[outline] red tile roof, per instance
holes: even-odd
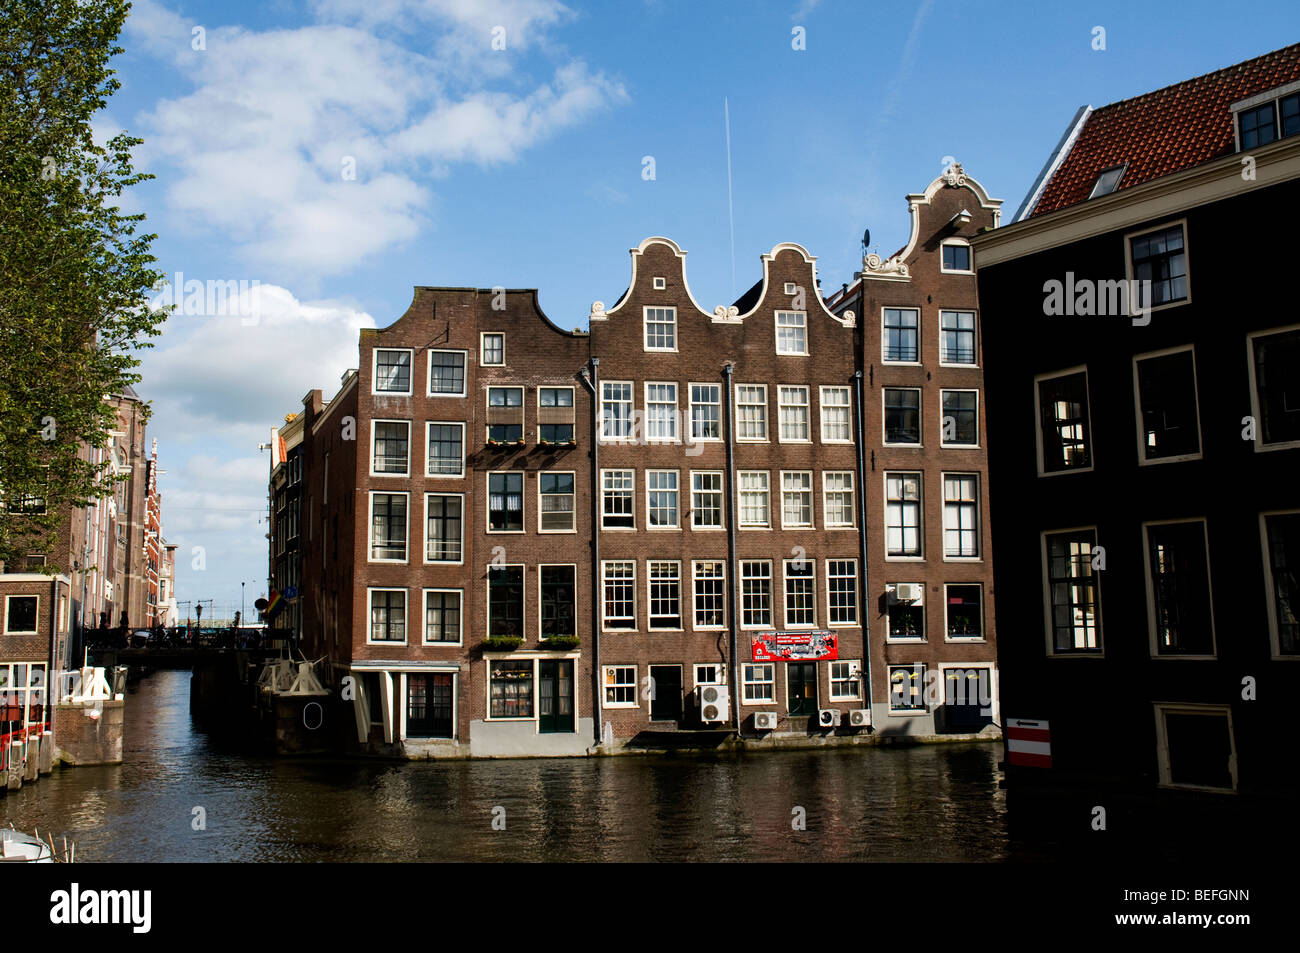
[[[1101,171],[1127,164],[1116,192],[1233,153],[1236,143],[1230,104],[1300,78],[1300,43],[1234,65],[1140,96],[1098,108],[1090,114],[1067,156],[1048,182],[1029,217],[1060,209],[1087,200]]]

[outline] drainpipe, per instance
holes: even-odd
[[[584,366],[579,373],[580,379],[591,395],[592,407],[590,432],[591,436],[591,478],[592,562],[592,678],[595,743],[598,747],[602,742],[602,703],[600,657],[601,606],[602,597],[599,537],[600,527],[600,486],[598,424],[597,420],[599,403],[598,374],[599,357],[590,357],[590,370]]]
[[[870,614],[867,564],[868,554],[866,487],[864,422],[865,408],[862,370],[858,369],[853,373],[857,400],[856,415],[856,449],[859,492],[857,496],[858,505],[859,531],[861,610],[861,625],[863,637],[863,676],[866,707],[871,712],[873,701],[873,685],[871,675]]]
[[[739,697],[740,690],[736,607],[738,579],[736,543],[734,443],[732,412],[732,377],[734,365],[726,362],[722,368],[724,380],[724,399],[723,403],[726,439],[727,506],[728,560],[730,584],[728,591],[729,648],[731,675],[730,680],[732,697],[731,702],[733,728],[738,737],[740,732]]]

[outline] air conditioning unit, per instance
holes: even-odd
[[[871,713],[870,709],[857,709],[849,711],[849,724],[854,727],[867,727],[871,725]]]
[[[818,714],[818,724],[822,727],[839,727],[841,720],[841,711],[832,709],[821,709]]]
[[[770,731],[775,729],[777,725],[777,713],[773,712],[756,712],[754,715],[754,726],[756,730]]]
[[[924,587],[920,584],[911,583],[913,584],[899,583],[894,587],[894,597],[896,602],[917,602],[922,598]]]
[[[703,722],[723,722],[728,719],[729,707],[729,693],[727,685],[703,685],[699,687],[700,717]]]

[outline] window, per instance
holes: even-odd
[[[680,563],[672,561],[649,561],[648,566],[649,602],[649,628],[654,629],[682,629],[681,621],[680,592]]]
[[[637,699],[637,689],[636,666],[612,666],[604,666],[604,680],[605,688],[604,707],[627,707],[632,708],[639,707]]]
[[[523,388],[515,387],[493,387],[488,389],[488,407],[523,408]]]
[[[646,307],[644,311],[645,351],[676,351],[676,309],[671,307]]]
[[[534,663],[532,659],[489,660],[490,683],[489,718],[534,718]]]
[[[574,442],[574,424],[540,424],[538,434],[539,442],[549,444],[566,444]]]
[[[977,558],[979,554],[978,505],[978,489],[977,476],[973,474],[944,474],[944,533],[945,557],[956,558]]]
[[[505,365],[504,356],[504,334],[498,333],[483,333],[481,339],[481,365],[486,366],[501,366]]]
[[[608,561],[603,563],[603,601],[604,605],[603,624],[605,629],[632,629],[636,628],[635,603],[635,590],[636,562],[630,561]]]
[[[961,272],[968,273],[972,271],[971,256],[971,250],[969,244],[953,242],[947,242],[942,245],[941,256],[941,272]]]
[[[37,632],[38,596],[7,596],[6,601],[6,620],[5,633],[10,634],[32,634]]]
[[[924,688],[925,665],[919,663],[915,665],[889,667],[890,697],[890,712],[910,713],[927,711],[923,688]]]
[[[1191,459],[1200,456],[1199,421],[1193,351],[1189,348],[1171,353],[1134,359],[1139,428],[1139,455],[1142,462],[1154,462]]]
[[[1250,370],[1253,381],[1252,394],[1252,407],[1256,421],[1256,447],[1273,449],[1300,445],[1300,376],[1295,370],[1300,364],[1300,327],[1288,330],[1251,335],[1248,339],[1250,351]]]
[[[463,498],[459,495],[444,495],[426,494],[426,562],[461,562],[463,558]]]
[[[785,311],[776,311],[776,351],[778,355],[807,355],[807,317],[805,312]]]
[[[653,442],[669,442],[678,440],[677,424],[678,416],[677,393],[677,384],[669,382],[647,382],[645,386],[646,416],[646,440]]]
[[[977,584],[945,584],[946,637],[950,639],[983,639],[982,616],[982,587]]]
[[[883,395],[885,415],[884,424],[884,443],[889,444],[919,445],[921,441],[920,407],[921,390],[914,388],[883,388]]]
[[[371,521],[370,561],[405,561],[407,557],[407,493],[370,493]]]
[[[574,407],[574,389],[570,387],[551,388],[543,387],[538,389],[538,401],[539,407]]]
[[[1150,613],[1154,639],[1154,653],[1158,656],[1213,656],[1214,642],[1208,559],[1204,520],[1182,522],[1145,525]]]
[[[783,528],[812,526],[812,471],[797,471],[781,473],[783,514],[782,523]]]
[[[405,349],[375,349],[374,354],[375,365],[373,391],[377,394],[406,395],[411,394],[411,367],[413,350]]]
[[[573,472],[543,472],[538,474],[539,505],[540,521],[539,532],[571,532],[575,530],[575,476]]]
[[[601,417],[601,439],[615,441],[630,439],[632,433],[632,384],[628,382],[602,382]]]
[[[1236,753],[1230,709],[1226,706],[1196,705],[1157,705],[1155,709],[1160,780],[1161,786],[1226,791],[1235,791],[1237,786]]]
[[[886,555],[892,557],[920,557],[922,553],[921,522],[921,473],[893,473],[886,475]]]
[[[541,625],[541,638],[546,639],[556,636],[576,636],[576,567],[571,565],[541,565],[539,571]]]
[[[743,701],[748,704],[771,703],[775,701],[775,665],[771,663],[747,663],[742,666],[742,685]]]
[[[653,278],[652,286],[654,290],[662,290],[666,289],[666,278],[661,276],[657,276]]]
[[[1088,387],[1086,371],[1080,370],[1037,380],[1037,395],[1040,429],[1041,473],[1050,473],[1091,469]]]
[[[1151,308],[1186,300],[1188,296],[1186,255],[1183,226],[1179,224],[1129,238],[1132,278],[1141,283],[1149,282],[1150,294],[1147,301],[1146,284],[1138,284],[1139,307]]]
[[[888,362],[919,363],[919,309],[884,308],[883,313],[883,360]]]
[[[373,425],[372,442],[373,447],[371,472],[375,475],[409,475],[409,443],[410,423],[403,421],[375,421]]]
[[[678,472],[674,470],[646,470],[647,490],[647,506],[648,526],[653,529],[679,528],[679,515]]]
[[[490,473],[488,479],[488,493],[489,499],[488,532],[524,532],[523,496],[523,483],[524,477],[522,473]]]
[[[771,588],[772,564],[766,560],[745,560],[740,563],[742,582],[742,626],[748,628],[770,627],[772,623],[772,611]]]
[[[739,489],[739,520],[741,528],[765,528],[769,526],[770,512],[769,471],[740,471],[738,475]]]
[[[750,384],[737,385],[736,397],[737,401],[737,440],[744,441],[748,440],[767,441],[767,390],[766,385]]]
[[[888,636],[889,640],[925,640],[924,598],[905,601],[897,597],[901,583],[895,583],[888,587],[891,591],[887,600]],[[908,584],[914,593],[924,590],[920,583]]]
[[[1300,512],[1262,515],[1266,559],[1265,563],[1269,618],[1273,636],[1274,655],[1292,656],[1300,655]]]
[[[465,397],[465,372],[466,354],[462,351],[429,350],[429,384],[428,391],[430,396],[446,396]]]
[[[812,627],[815,623],[814,563],[810,560],[784,560],[785,627]]]
[[[809,410],[808,406],[809,398],[808,388],[799,386],[780,386],[778,390],[779,430],[779,438],[781,442],[810,442]]]
[[[602,528],[634,528],[634,470],[603,470],[602,477]]]
[[[488,636],[493,637],[524,637],[524,568],[519,566],[488,568]]]
[[[406,591],[402,589],[371,589],[370,594],[370,642],[389,642],[406,643]]]
[[[691,475],[692,483],[692,505],[691,509],[692,525],[693,529],[723,529],[723,515],[722,473],[717,471],[697,472],[693,471]]]
[[[1279,106],[1281,117],[1281,134],[1283,138],[1300,133],[1300,92],[1283,98],[1279,100]]]
[[[976,343],[975,313],[970,311],[940,311],[940,360],[941,364],[976,365]]]
[[[826,528],[852,528],[854,524],[853,471],[825,471],[823,475],[823,496],[824,522]]]
[[[450,423],[430,422],[427,426],[427,451],[426,476],[439,476],[462,477],[464,473],[464,423]]]
[[[720,384],[690,384],[690,412],[692,436],[695,440],[713,440],[720,439]]]
[[[1093,566],[1094,552],[1097,548],[1095,528],[1044,534],[1044,543],[1047,575],[1049,624],[1053,654],[1093,653],[1101,649],[1101,621],[1097,573]]]
[[[1115,191],[1127,166],[1121,165],[1104,171],[1099,175],[1089,196],[1091,198],[1103,196]]]
[[[827,576],[829,623],[833,625],[855,625],[857,621],[856,603],[857,587],[856,560],[849,559],[827,560]]]
[[[721,674],[721,666],[714,664],[695,664],[694,669],[694,685],[705,685],[724,684],[725,680]]]
[[[441,590],[425,589],[424,594],[425,622],[424,643],[461,643],[462,595],[461,590]]]
[[[860,662],[853,660],[835,661],[830,663],[830,701],[856,700],[861,698]]]
[[[1242,110],[1237,113],[1239,125],[1241,149],[1249,149],[1275,141],[1277,137],[1276,119],[1274,102],[1270,102],[1253,109]]]
[[[941,430],[941,446],[966,446],[973,447],[978,445],[978,390],[941,390],[942,411]]]
[[[725,563],[719,559],[693,562],[694,625],[696,629],[707,628],[721,628],[724,624],[725,588]]]
[[[493,424],[488,426],[488,441],[495,443],[523,443],[523,429],[522,424]]]
[[[852,439],[850,412],[850,392],[848,387],[820,387],[821,438],[822,442],[849,443]]]

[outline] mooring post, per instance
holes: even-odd
[[[39,752],[38,769],[39,773],[48,775],[52,772],[54,745],[54,733],[50,730],[46,730],[41,734]]]
[[[38,777],[39,749],[39,736],[29,735],[25,745],[24,781],[35,781]]]
[[[23,781],[23,753],[24,747],[21,741],[13,740],[10,744],[8,755],[7,786],[9,790],[17,790],[21,788]]]

